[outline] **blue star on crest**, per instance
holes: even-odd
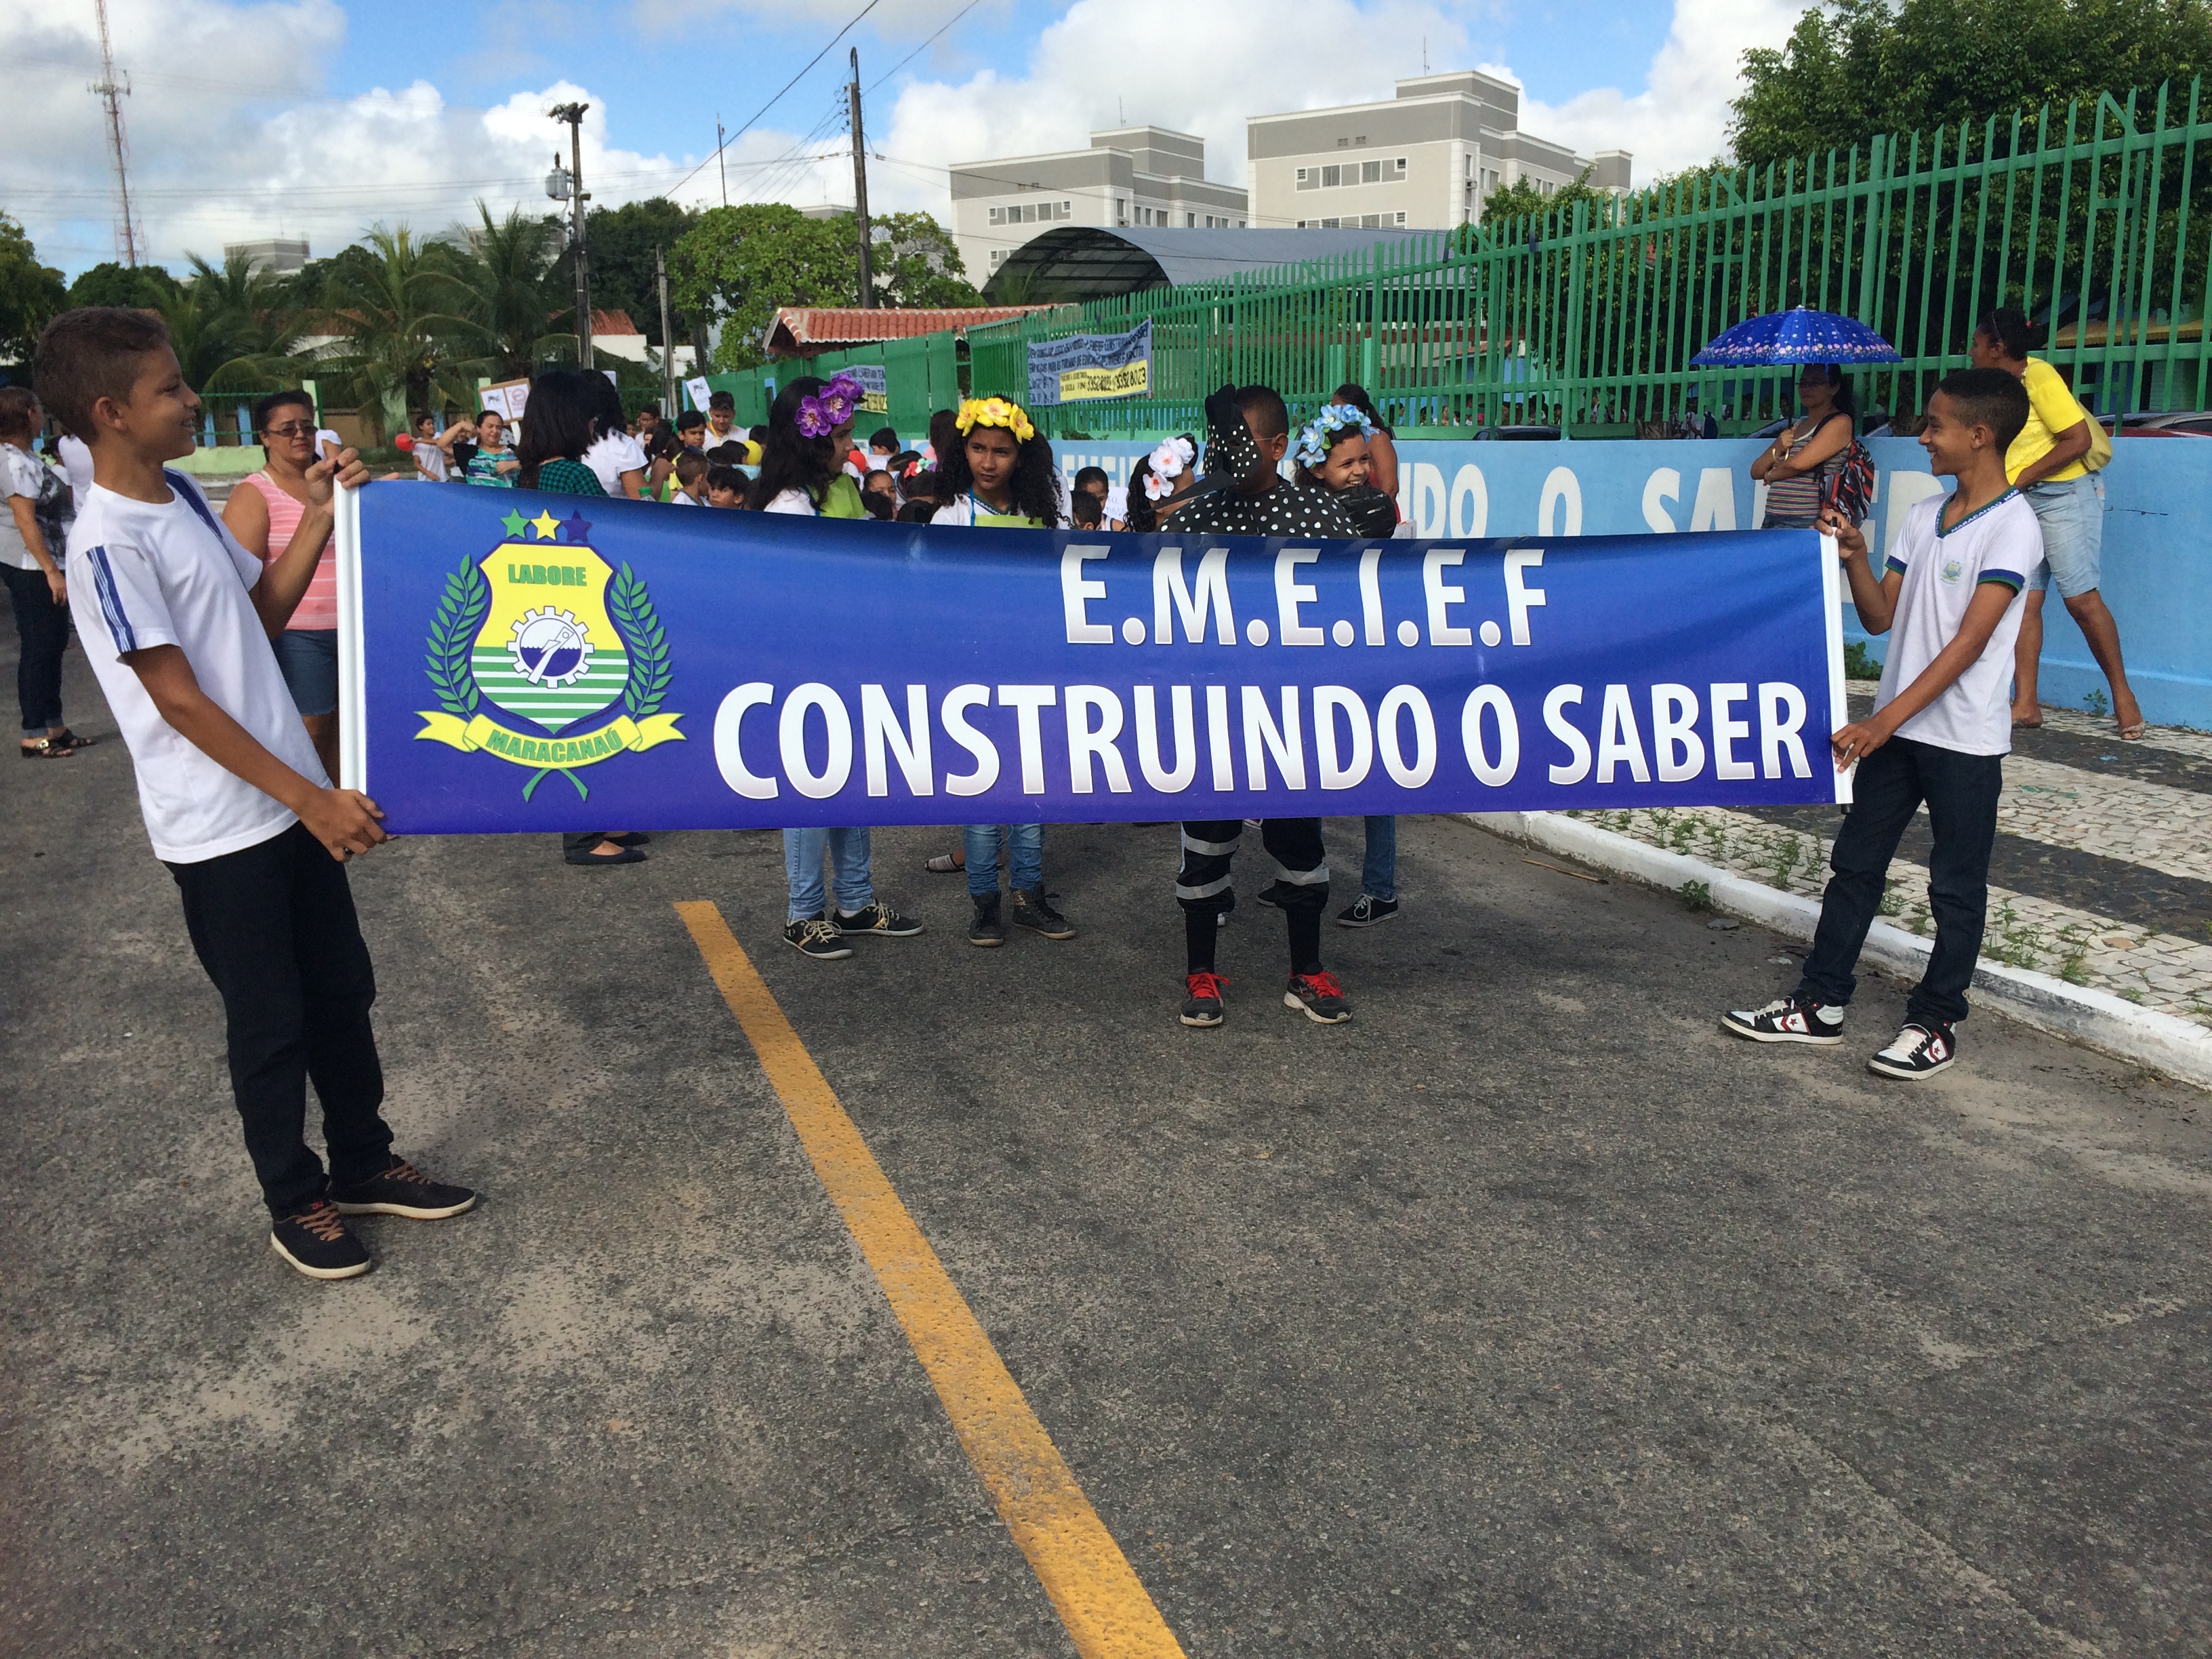
[[[578,510],[562,524],[565,533],[562,539],[568,544],[579,545],[587,544],[587,537],[591,526]]]

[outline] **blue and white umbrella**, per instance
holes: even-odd
[[[1743,367],[1769,365],[1891,362],[1902,362],[1901,355],[1880,333],[1847,316],[1801,307],[1788,311],[1759,316],[1733,326],[1711,341],[1691,360],[1694,367]]]

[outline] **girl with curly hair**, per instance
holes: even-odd
[[[941,459],[943,505],[933,514],[932,525],[1049,530],[1065,522],[1060,482],[1048,441],[1036,434],[1027,413],[1010,400],[994,398],[964,401],[957,416],[957,444]],[[1043,886],[1042,824],[1006,825],[1012,922],[1054,940],[1073,938],[1076,929],[1048,901]],[[992,948],[1004,943],[998,872],[1002,828],[995,823],[963,826],[964,866],[975,912],[968,935],[970,944]]]

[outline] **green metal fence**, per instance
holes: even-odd
[[[887,416],[862,415],[857,428],[864,437],[875,427],[889,424],[910,441],[918,441],[927,433],[932,411],[956,405],[960,397],[957,339],[951,331],[806,357],[783,358],[747,371],[708,375],[711,389],[732,392],[737,422],[748,425],[765,422],[774,388],[803,374],[829,378],[845,367],[866,364],[884,365],[890,406]]]
[[[1688,360],[1709,338],[1745,318],[1801,304],[1849,313],[1887,335],[1904,362],[1858,374],[1862,404],[1913,412],[1940,374],[1963,363],[1974,321],[1996,305],[2016,304],[2049,328],[2045,355],[2101,410],[2203,407],[2209,368],[2203,334],[2212,213],[2212,114],[2200,106],[2201,82],[1897,137],[1784,166],[1698,173],[1629,197],[1451,233],[1360,255],[1116,298],[969,331],[976,392],[1025,396],[1028,344],[1079,331],[1121,332],[1148,316],[1154,325],[1152,389],[1147,397],[1034,410],[1047,431],[1171,430],[1195,426],[1205,392],[1224,383],[1266,382],[1308,410],[1347,379],[1364,384],[1395,420],[1413,427],[1560,423],[1592,436],[1710,414],[1734,432],[1788,409],[1790,381],[1776,374],[1692,369]]]

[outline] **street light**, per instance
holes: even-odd
[[[589,369],[592,364],[590,328],[590,312],[584,205],[590,198],[582,187],[580,151],[580,124],[589,104],[574,102],[556,106],[548,112],[550,118],[571,125],[571,167],[562,169],[556,150],[553,169],[545,180],[547,193],[554,201],[569,201],[572,215],[571,249],[576,288],[576,332],[580,368]]]

